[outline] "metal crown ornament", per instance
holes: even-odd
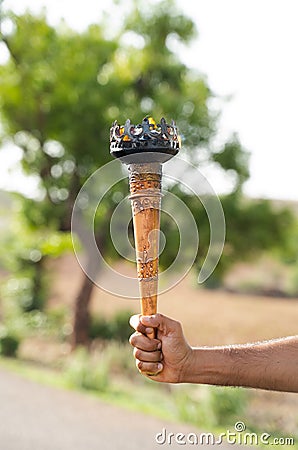
[[[132,161],[136,162],[141,160],[146,163],[146,156],[145,152],[155,152],[149,160],[159,162],[165,162],[179,152],[181,142],[178,133],[177,127],[174,121],[168,125],[163,117],[157,125],[152,117],[145,117],[140,125],[132,125],[128,118],[124,126],[120,125],[115,121],[110,130],[110,153],[116,158],[120,158],[124,156],[131,156],[125,159],[127,162]],[[133,155],[143,155],[135,158],[134,160]]]

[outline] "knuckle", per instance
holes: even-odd
[[[149,369],[147,370],[148,374],[156,374],[158,371],[158,367],[157,363],[153,363],[149,365],[151,366],[147,368]]]
[[[154,342],[153,343],[151,339],[148,339],[148,342],[146,343],[147,345],[147,349],[150,353],[151,352],[156,350],[156,346]]]
[[[155,340],[154,343],[154,350],[158,350],[157,351],[161,349],[162,344],[160,340]]]
[[[177,329],[182,330],[182,323],[180,321],[176,321],[176,323]]]
[[[133,351],[133,353],[134,357],[138,360],[140,360],[141,355],[141,351],[137,348],[135,347]]]
[[[141,370],[143,366],[143,362],[139,360],[136,360],[136,365],[139,370]]]
[[[142,343],[143,335],[141,333],[137,332],[136,332],[132,334],[129,339],[130,344],[135,347],[135,346],[140,345],[141,341]]]
[[[136,328],[137,332],[138,332],[143,334],[145,330],[145,327],[140,323],[139,323]]]
[[[154,360],[156,361],[160,361],[161,359],[161,353],[160,351],[156,351],[155,353],[154,351]]]
[[[171,319],[170,326],[171,330],[174,332],[178,332],[180,335],[182,331],[182,326],[181,322],[173,319]]]
[[[136,337],[135,333],[133,333],[129,338],[129,343],[133,346],[135,345]]]

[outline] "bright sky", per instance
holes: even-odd
[[[297,0],[177,0],[183,11],[191,16],[196,22],[199,32],[199,39],[188,49],[183,52],[182,57],[187,64],[195,67],[207,75],[209,83],[213,91],[222,98],[219,104],[223,111],[221,123],[221,135],[226,136],[232,131],[237,131],[243,144],[251,153],[251,177],[245,186],[245,192],[251,196],[298,200],[297,179],[298,151],[297,116],[298,94],[298,65],[297,60],[298,34],[297,19],[298,7]],[[4,6],[20,14],[27,6],[33,11],[39,11],[42,5],[46,6],[50,22],[55,25],[62,16],[74,28],[80,30],[100,17],[102,9],[108,7],[110,0],[85,0],[81,3],[70,0],[4,0]],[[0,187],[8,187],[17,182],[8,173],[8,168],[17,157],[11,149],[0,153]],[[228,103],[223,101],[224,95],[233,97]],[[32,189],[28,183],[27,189]]]

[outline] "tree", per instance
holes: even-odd
[[[70,231],[72,210],[75,199],[84,181],[96,168],[109,160],[107,134],[111,119],[106,112],[111,102],[109,90],[101,89],[97,81],[98,71],[112,58],[116,48],[115,42],[105,40],[101,26],[92,26],[81,35],[64,28],[58,31],[48,25],[44,16],[34,17],[28,14],[19,17],[9,14],[15,25],[14,33],[4,39],[12,57],[1,69],[2,84],[1,91],[3,103],[1,108],[5,135],[10,137],[23,151],[22,166],[28,174],[37,174],[40,181],[41,200],[23,199],[23,211],[29,223],[37,228],[48,227],[66,232]],[[86,276],[77,297],[74,329],[75,343],[86,341],[83,331],[87,327],[89,318],[87,312],[93,285]],[[104,239],[99,233],[97,241],[103,252]]]
[[[158,118],[163,116],[177,119],[179,127],[183,131],[184,147],[191,152],[194,161],[201,161],[197,148],[203,148],[206,161],[215,161],[225,172],[232,170],[236,175],[235,192],[241,193],[241,186],[248,176],[247,154],[235,136],[219,150],[212,150],[212,139],[216,135],[218,114],[211,111],[207,104],[213,95],[204,76],[186,67],[172,49],[175,42],[186,44],[196,35],[194,23],[178,11],[173,1],[161,1],[150,9],[150,1],[136,3],[124,19],[122,28],[114,38],[106,38],[106,23],[91,25],[85,32],[77,33],[62,24],[56,29],[49,25],[45,15],[34,16],[28,13],[20,16],[6,13],[15,26],[10,34],[2,37],[10,53],[10,59],[0,67],[1,116],[3,127],[3,136],[12,140],[22,151],[22,166],[27,173],[39,175],[40,197],[33,200],[23,198],[23,212],[30,226],[61,231],[66,233],[70,231],[71,214],[75,199],[84,182],[93,171],[110,160],[108,137],[110,124],[116,117],[121,123],[129,117],[135,122],[148,113]],[[94,284],[85,275],[75,303],[73,344],[87,344],[90,318],[89,305]],[[116,202],[112,194],[105,197],[104,212],[98,218],[95,232],[97,244],[102,254],[115,256],[106,239],[109,221]],[[90,266],[95,271],[100,269],[94,265],[93,255],[89,255]],[[129,44],[123,44],[123,37],[133,37]],[[136,37],[141,42],[141,46],[135,46]]]

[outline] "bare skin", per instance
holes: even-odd
[[[160,314],[150,316],[132,316],[130,323],[135,330],[129,340],[134,349],[134,355],[137,367],[140,373],[158,382],[173,383],[194,383],[231,386],[238,386],[298,393],[298,336],[294,336],[251,344],[214,347],[191,347],[187,342],[184,336],[181,324],[175,320]],[[146,335],[151,333],[156,328],[156,339],[149,339]]]

